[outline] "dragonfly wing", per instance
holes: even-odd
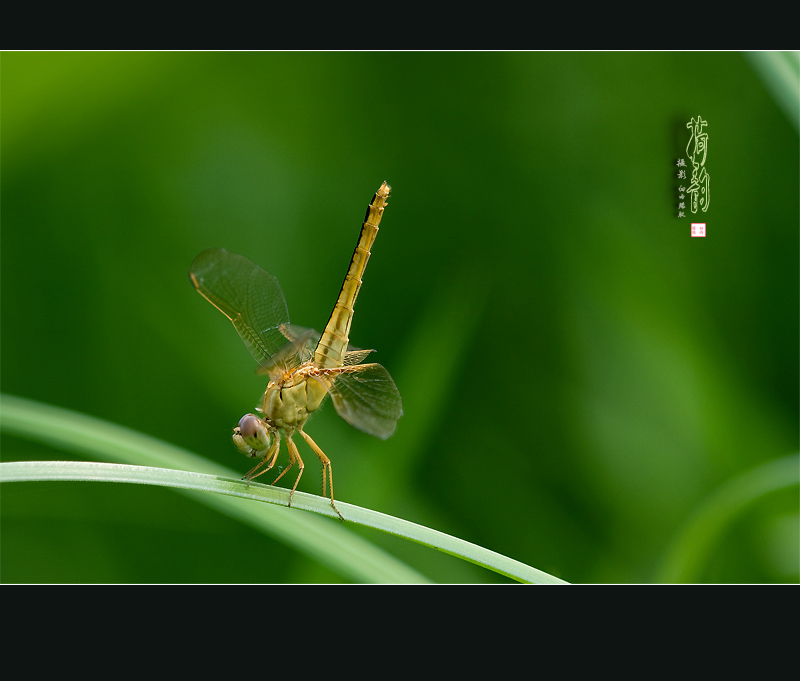
[[[304,327],[297,325],[288,323],[281,326],[280,330],[287,339],[293,342],[298,342],[305,346],[313,344],[315,348],[321,337],[320,333],[313,329]]]
[[[375,351],[371,349],[364,350],[355,348],[351,346],[348,346],[348,351],[343,359],[343,366],[350,366],[359,365],[371,353]]]
[[[345,370],[337,374],[334,384],[328,388],[338,414],[350,424],[366,433],[385,439],[394,433],[398,419],[402,416],[402,401],[397,387],[386,369],[380,364],[373,363],[358,366],[349,371]]]
[[[279,330],[286,339],[282,348],[256,370],[258,374],[272,374],[276,371],[280,373],[298,366],[311,359],[320,337],[319,333],[314,330],[287,323],[280,325]]]
[[[280,329],[281,325],[288,325],[289,317],[284,297],[277,279],[245,257],[231,253],[223,249],[209,249],[199,254],[192,263],[190,277],[197,291],[229,318],[252,355],[262,365],[268,364],[270,360],[286,343],[287,339]]]

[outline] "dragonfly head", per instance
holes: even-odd
[[[238,449],[248,457],[255,458],[264,456],[271,443],[271,438],[268,430],[260,419],[253,414],[247,414],[240,419],[238,426],[234,428],[233,435],[234,443]]]

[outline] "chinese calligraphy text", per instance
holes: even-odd
[[[702,130],[708,123],[699,116],[693,119],[685,126],[691,130],[691,136],[686,150],[692,164],[691,182],[687,190],[690,198],[689,202],[692,213],[697,213],[698,205],[704,213],[708,209],[710,198],[710,177],[705,166],[707,156],[708,134]]]

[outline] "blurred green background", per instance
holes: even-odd
[[[357,304],[352,344],[375,348],[404,395],[404,414],[394,438],[382,443],[349,427],[328,404],[307,428],[333,461],[337,498],[448,532],[574,582],[645,582],[678,579],[669,567],[680,544],[696,564],[680,578],[697,582],[796,582],[798,578],[798,487],[751,498],[740,512],[723,508],[724,527],[710,539],[684,541],[693,519],[731,483],[798,449],[798,131],[747,54],[713,53],[54,53],[2,53],[0,64],[2,139],[2,391],[81,411],[161,438],[242,472],[251,466],[230,443],[230,430],[257,402],[265,383],[231,325],[192,289],[186,273],[196,253],[217,245],[248,256],[280,279],[294,323],[322,329],[337,295],[369,200],[384,179],[394,187]],[[126,484],[6,483],[1,489],[0,578],[5,582],[339,582],[343,576],[273,539],[168,489]],[[687,122],[698,115],[708,122],[709,212],[678,218],[677,158],[686,158]],[[502,577],[440,553],[364,528],[350,528],[439,582],[505,582]],[[3,436],[3,461],[73,458],[21,438]],[[306,471],[299,489],[319,494],[322,472],[306,449]],[[691,221],[707,222],[708,238],[690,238]]]

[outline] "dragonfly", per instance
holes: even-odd
[[[318,458],[322,466],[322,496],[329,487],[331,507],[344,520],[334,501],[331,460],[304,430],[309,418],[329,395],[338,414],[354,427],[382,439],[392,436],[403,412],[401,396],[388,371],[379,363],[363,363],[374,350],[359,349],[348,344],[355,303],[391,189],[384,181],[370,202],[342,287],[323,333],[291,324],[283,292],[276,278],[247,258],[219,248],[205,250],[196,257],[190,268],[190,279],[199,293],[230,320],[247,348],[258,363],[257,373],[268,375],[269,382],[256,410],[259,414],[248,413],[241,418],[232,435],[236,448],[248,457],[261,459],[243,478],[249,482],[272,469],[279,456],[281,439],[285,441],[290,462],[271,484],[275,484],[297,463],[298,473],[289,496],[289,506],[304,470],[304,464],[293,438],[298,433]]]

